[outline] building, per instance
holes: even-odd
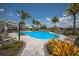
[[[15,29],[16,28],[17,30],[17,23],[11,20],[0,20],[0,31],[9,30]]]

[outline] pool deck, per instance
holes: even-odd
[[[48,43],[47,42],[47,40],[42,40],[33,38],[29,36],[21,36],[21,40],[25,41],[26,43],[26,45],[20,56],[45,56],[44,49],[44,44]],[[10,36],[17,37],[17,41],[18,39],[18,37],[16,33],[10,33]]]
[[[26,36],[23,40],[26,42],[26,46],[21,55],[22,56],[44,56],[45,55],[44,50],[44,46],[43,48],[44,44],[48,41],[46,40],[41,40],[29,37],[30,36]]]
[[[26,43],[26,45],[20,56],[45,56],[44,48],[44,44],[48,43],[47,42],[47,40],[42,40],[30,37],[31,36],[21,36],[21,40],[25,41]],[[14,37],[16,37],[18,41],[18,35],[19,34],[14,33],[10,33],[9,36]],[[66,36],[60,35],[60,39],[63,40],[64,40],[65,37],[66,39]]]

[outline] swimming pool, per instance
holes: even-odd
[[[20,32],[20,34],[25,35],[32,36],[30,37],[41,39],[47,40],[48,39],[54,38],[58,38],[58,35],[57,34],[53,34],[48,32],[40,31],[36,32]]]

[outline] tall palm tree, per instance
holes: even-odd
[[[35,19],[32,20],[32,25],[33,29],[36,29],[35,24]]]
[[[56,23],[59,22],[59,18],[57,17],[52,17],[51,20],[52,23],[54,23],[54,28],[57,33],[56,27]]]
[[[41,24],[39,20],[37,20],[33,19],[32,22],[36,27],[37,30],[40,25]]]
[[[33,24],[31,25],[33,32],[35,30],[35,26]]]
[[[25,27],[24,23],[25,25],[24,21],[28,18],[31,18],[30,14],[27,12],[23,10],[17,10],[18,13],[20,17],[20,22],[21,28]]]
[[[30,14],[23,10],[17,10],[17,14],[18,13],[20,17],[19,28],[19,42],[20,40],[20,31],[21,27],[23,27],[24,30],[25,25],[24,25],[25,23],[24,22],[27,18],[31,18]],[[23,25],[23,26],[22,26],[22,25]]]
[[[54,27],[56,27],[56,23],[59,22],[59,18],[57,17],[52,17],[51,20],[52,23],[54,23]]]
[[[65,10],[65,14],[68,16],[71,16],[69,15],[73,16],[73,23],[74,27],[73,25],[74,29],[74,35],[76,32],[76,15],[79,11],[79,4],[77,3],[72,3],[74,4],[70,4],[70,6]]]
[[[35,23],[35,19],[33,19],[32,22],[33,26]]]
[[[35,29],[35,26],[33,25],[30,26],[34,29]]]
[[[20,29],[23,30],[24,30],[25,26],[25,22],[23,21],[18,22],[20,23]]]

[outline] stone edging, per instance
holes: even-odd
[[[44,50],[45,56],[48,56],[47,49],[47,44],[44,45]]]
[[[23,46],[16,56],[20,56],[25,47],[26,46]]]

